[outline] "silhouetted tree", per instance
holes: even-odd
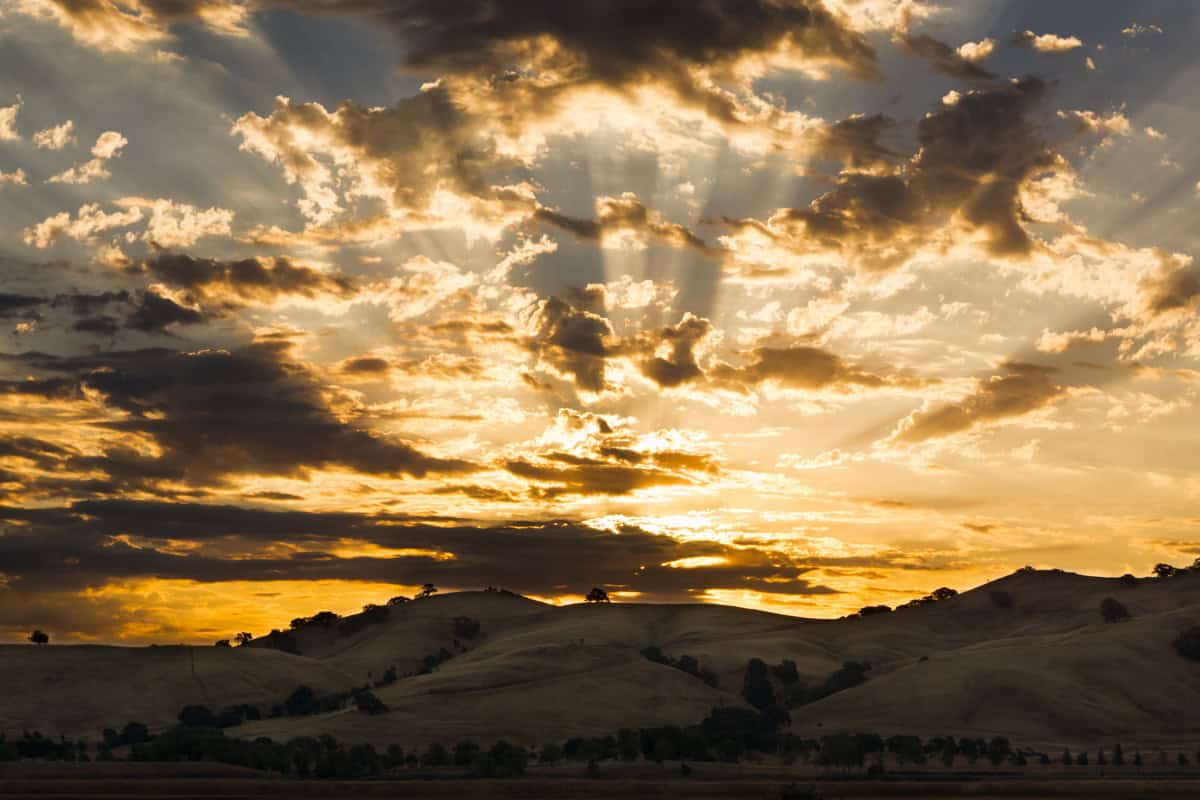
[[[1076,765],[1087,766],[1089,763],[1089,759],[1086,751],[1081,751],[1076,759]]]
[[[799,676],[796,663],[790,659],[784,659],[779,664],[772,668],[772,672],[777,680],[785,685],[791,685],[799,681]]]
[[[1158,563],[1153,569],[1154,575],[1159,578],[1168,578],[1173,577],[1179,574],[1179,570],[1175,567],[1169,564],[1163,563]]]
[[[254,639],[253,634],[249,632],[240,632],[235,635],[234,639],[239,646],[244,646]]]
[[[893,610],[889,606],[882,604],[878,605],[872,605],[863,607],[859,610],[858,614],[863,617],[889,613]]]
[[[1114,747],[1113,751],[1112,762],[1114,766],[1123,766],[1125,762],[1124,752],[1121,744],[1117,742]]]
[[[586,594],[586,601],[589,603],[609,603],[610,599],[607,592],[603,589],[599,587],[594,587]]]
[[[561,746],[557,742],[552,742],[542,746],[538,758],[539,763],[548,764],[553,764],[561,760],[563,755]]]
[[[1099,747],[1097,754],[1097,764],[1101,766],[1105,766],[1109,763],[1103,747]]]
[[[1185,766],[1189,765],[1189,759],[1186,753],[1180,751],[1177,755],[1177,764],[1180,766]]]
[[[1105,622],[1112,623],[1130,619],[1130,614],[1124,605],[1112,597],[1105,597],[1100,604],[1100,611]]]
[[[1064,748],[1064,750],[1060,760],[1063,765],[1071,766],[1074,762],[1071,752],[1069,748]]]
[[[988,744],[988,759],[994,766],[998,766],[1011,755],[1012,751],[1009,740],[1003,737],[994,737]]]
[[[951,599],[957,596],[958,594],[957,590],[947,587],[941,587],[933,591],[930,596],[936,601],[943,601]]]
[[[32,632],[28,639],[31,642],[35,644],[45,644],[49,642],[49,635],[39,629]]]
[[[762,711],[772,708],[776,705],[776,698],[766,663],[760,658],[751,658],[747,665],[744,679],[743,696],[749,704]]]
[[[422,588],[415,597],[415,599],[424,599],[430,597],[438,591],[437,587],[431,583],[427,583],[422,586]]]
[[[387,605],[390,607],[394,607],[402,605],[407,603],[411,600],[407,597],[403,596],[396,596],[389,599]]]
[[[1133,574],[1126,573],[1119,578],[1119,582],[1122,587],[1132,589],[1139,587],[1138,579]]]
[[[221,639],[216,641],[214,646],[219,647],[227,648],[231,647],[229,639]]]

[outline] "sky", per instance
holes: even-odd
[[[966,589],[1028,565],[1114,576],[1200,556],[1200,227],[1198,6],[1185,2],[926,2],[882,0],[8,0],[0,12],[0,640],[18,641],[37,626],[60,642],[207,642],[327,609],[343,614],[432,582],[443,591],[497,586],[555,603],[578,602],[595,585],[618,601],[725,603],[811,617],[837,617],[869,604],[897,605],[943,585]]]

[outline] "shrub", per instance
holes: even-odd
[[[1119,578],[1119,582],[1122,588],[1134,589],[1138,587],[1139,585],[1138,579],[1132,574],[1126,573]]]
[[[187,705],[182,708],[178,716],[179,723],[185,727],[206,728],[213,728],[218,727],[217,718],[210,709],[201,705]]]
[[[28,638],[31,643],[38,644],[45,644],[49,642],[49,636],[44,632],[39,629],[32,632]]]
[[[1181,632],[1178,637],[1174,640],[1174,646],[1178,653],[1183,657],[1192,660],[1200,661],[1200,626],[1193,626]]]
[[[354,696],[355,707],[361,712],[370,715],[376,715],[385,713],[389,710],[386,705],[372,692],[368,690],[358,692]]]
[[[1131,617],[1125,606],[1114,598],[1110,597],[1106,597],[1101,602],[1100,609],[1104,622],[1111,623],[1127,620]]]
[[[472,766],[475,762],[481,751],[480,747],[476,742],[464,740],[456,744],[453,750],[453,763],[457,766]]]
[[[893,610],[889,606],[881,604],[877,605],[865,606],[858,611],[859,616],[864,617],[889,613]]]
[[[455,637],[469,640],[473,639],[479,635],[481,627],[480,621],[466,616],[460,616],[453,619],[453,632]]]

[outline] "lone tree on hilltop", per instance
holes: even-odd
[[[49,635],[39,629],[35,629],[28,638],[29,641],[35,644],[45,644],[49,642]]]
[[[430,597],[438,591],[437,587],[431,583],[426,583],[415,597],[414,599],[424,599]]]
[[[253,634],[249,632],[240,632],[235,635],[234,639],[239,646],[244,646],[254,639]]]
[[[603,589],[598,587],[593,587],[586,596],[586,601],[589,603],[609,603],[611,602],[607,592]]]

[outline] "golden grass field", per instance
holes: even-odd
[[[795,659],[804,681],[817,682],[848,659],[872,662],[867,683],[792,711],[792,731],[809,737],[840,730],[930,735],[1008,736],[1016,744],[1048,748],[1109,746],[1119,740],[1127,749],[1169,746],[1194,754],[1200,745],[1200,665],[1177,656],[1170,643],[1181,628],[1200,623],[1200,575],[1142,581],[1133,589],[1114,580],[1048,570],[1014,574],[941,603],[860,619],[816,621],[723,606],[624,604],[554,607],[500,592],[457,593],[421,600],[393,609],[385,621],[344,637],[332,627],[311,626],[296,633],[302,656],[256,646],[233,648],[166,646],[142,648],[16,645],[0,647],[0,729],[12,735],[26,729],[97,739],[100,730],[134,720],[156,727],[170,725],[184,704],[199,703],[214,709],[242,702],[268,707],[303,682],[322,692],[362,686],[394,665],[402,675],[414,671],[423,656],[442,647],[455,649],[452,619],[464,615],[481,621],[481,634],[431,674],[409,677],[376,691],[390,712],[371,717],[350,709],[316,716],[266,719],[233,729],[230,735],[279,739],[330,732],[343,741],[409,745],[504,738],[529,747],[570,736],[612,733],[617,728],[696,723],[715,705],[740,705],[741,676],[748,658]],[[719,674],[719,689],[641,656],[639,651],[652,643],[674,657],[688,653]],[[1128,622],[1104,623],[1098,608],[1108,595],[1121,600],[1133,616]],[[999,608],[990,596],[997,589],[1011,594],[1012,608]]]

